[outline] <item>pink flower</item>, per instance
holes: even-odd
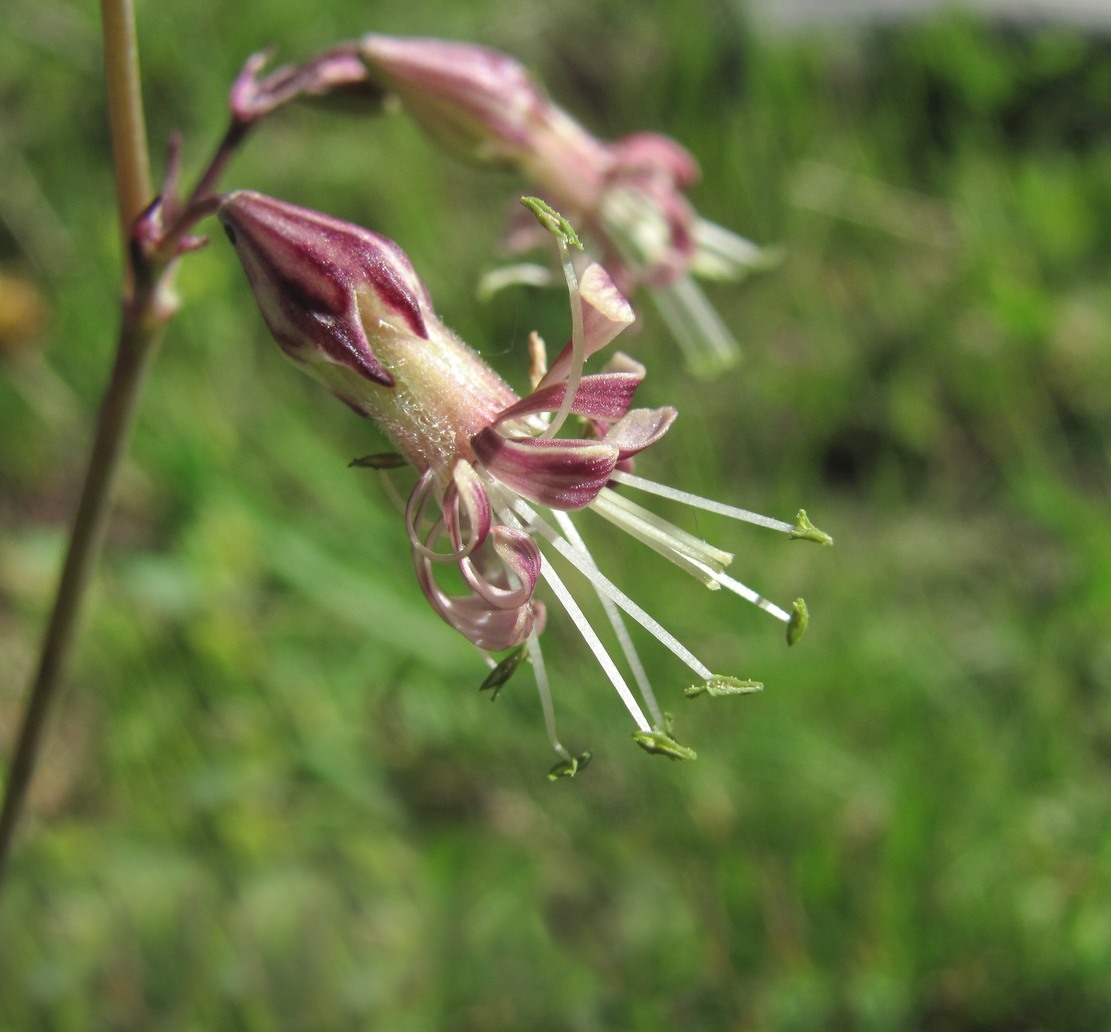
[[[265,320],[282,349],[353,409],[379,424],[417,474],[405,515],[417,579],[431,606],[446,621],[487,654],[523,648],[535,669],[552,743],[563,758],[559,772],[573,772],[579,764],[556,739],[539,639],[546,609],[536,595],[541,580],[567,611],[636,722],[638,742],[653,751],[686,755],[670,735],[625,626],[626,617],[643,626],[690,668],[699,680],[692,693],[756,690],[756,684],[717,676],[605,576],[579,534],[572,514],[587,509],[625,530],[711,587],[727,587],[799,630],[803,610],[787,613],[723,573],[732,556],[673,526],[625,497],[618,485],[660,494],[806,537],[806,526],[780,523],[678,492],[630,474],[630,458],[660,441],[677,414],[673,408],[631,408],[645,367],[618,353],[597,372],[585,373],[584,363],[613,340],[634,319],[630,306],[601,266],[591,263],[579,278],[559,241],[571,292],[573,338],[546,369],[543,343],[533,334],[532,389],[522,398],[436,318],[427,291],[398,245],[361,227],[254,193],[237,191],[223,200],[218,213],[241,259]],[[648,712],[648,716],[541,545],[583,572],[602,601]],[[440,572],[451,566],[461,575],[466,591],[453,593],[441,585]],[[582,436],[557,436],[574,418]],[[500,666],[489,683],[499,683],[507,666]]]
[[[478,45],[429,39],[367,35],[358,45],[372,81],[397,96],[406,109],[441,145],[471,160],[509,167],[519,171],[543,198],[581,227],[623,293],[646,286],[696,372],[711,376],[734,362],[739,351],[735,340],[696,283],[695,278],[736,281],[773,260],[753,243],[698,216],[684,194],[700,177],[697,163],[687,150],[669,137],[643,132],[611,142],[599,140],[548,98],[524,68],[510,56]],[[536,224],[522,221],[510,234],[510,247],[521,250],[537,243]]]

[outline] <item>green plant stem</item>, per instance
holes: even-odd
[[[153,197],[139,72],[136,28],[132,0],[100,0],[107,100],[110,114],[112,147],[119,216],[125,256],[128,252],[133,223]],[[131,262],[126,262],[129,274]]]
[[[97,428],[54,605],[43,642],[38,669],[32,687],[10,767],[0,819],[0,882],[2,886],[13,835],[31,782],[46,719],[72,647],[79,613],[104,540],[112,491],[127,442],[149,360],[161,333],[125,325],[121,332],[114,368],[101,408]]]
[[[137,268],[130,243],[134,221],[152,199],[139,78],[134,16],[131,0],[101,0],[107,90],[120,217],[124,243],[126,277],[116,358],[102,405],[61,577],[6,781],[0,819],[0,883],[2,887],[15,829],[29,790],[49,710],[69,658],[82,604],[104,540],[115,480],[126,449],[146,372],[161,337],[167,313],[158,311],[163,281],[169,269]]]

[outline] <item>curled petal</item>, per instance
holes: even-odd
[[[415,567],[419,583],[426,598],[440,617],[478,647],[493,652],[512,648],[524,642],[533,631],[542,629],[545,613],[541,603],[529,601],[517,607],[497,608],[478,595],[462,596],[447,595],[435,582],[430,561],[414,552]]]
[[[667,432],[677,415],[677,409],[670,407],[655,409],[635,409],[629,412],[609,429],[604,438],[604,443],[618,449],[620,462],[642,451],[656,442]]]
[[[577,509],[588,505],[605,485],[618,459],[618,448],[602,442],[579,439],[506,438],[491,428],[486,428],[470,439],[476,456],[492,475],[529,500],[557,509]]]
[[[614,372],[589,375],[581,380],[570,410],[574,414],[591,419],[614,421],[619,419],[627,412],[635,391],[644,378],[642,366],[640,371]],[[566,394],[567,385],[561,382],[535,391],[520,401],[501,412],[495,421],[495,425],[514,419],[542,412],[558,412]]]
[[[435,484],[434,474],[432,470],[426,470],[421,476],[411,493],[406,504],[405,517],[407,533],[411,544],[414,548],[423,547],[422,543],[424,536],[421,530],[425,509],[432,495]]]
[[[452,470],[452,482],[445,494],[443,506],[448,531],[459,558],[471,552],[485,541],[490,529],[491,513],[489,498],[480,478],[469,462],[459,459]]]
[[[500,525],[494,527],[491,537],[495,553],[503,568],[494,575],[486,575],[475,559],[467,558],[461,562],[460,569],[469,586],[492,606],[499,609],[518,608],[529,602],[540,574],[542,559],[538,548],[530,536],[522,531]],[[515,586],[509,583],[506,572],[511,573],[516,582]]]
[[[583,321],[584,357],[588,357],[608,344],[624,329],[635,320],[635,314],[631,306],[607,272],[598,263],[593,263],[583,273],[579,282],[579,292],[583,309]],[[544,388],[567,378],[572,366],[573,350],[570,342],[556,358],[539,385]]]

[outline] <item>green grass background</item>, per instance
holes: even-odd
[[[536,69],[561,101],[603,136],[656,128],[689,145],[703,166],[694,198],[704,215],[786,251],[778,271],[711,295],[746,346],[744,365],[718,383],[692,381],[652,309],[630,347],[650,366],[641,401],[680,407],[677,426],[639,465],[645,475],[788,519],[801,504],[838,542],[829,552],[703,515],[684,524],[737,552],[736,574],[782,602],[805,594],[813,617],[808,637],[788,652],[779,627],[736,600],[712,595],[636,546],[589,524],[615,578],[718,669],[767,683],[756,698],[683,701],[684,672],[662,650],[646,649],[665,703],[700,759],[676,765],[637,750],[625,711],[555,608],[545,637],[563,739],[596,755],[582,778],[549,784],[550,755],[527,669],[492,703],[475,691],[485,672],[478,655],[428,610],[412,576],[403,526],[372,475],[345,464],[383,445],[376,432],[299,375],[267,337],[237,262],[220,234],[180,271],[182,304],[148,385],[108,544],[0,905],[0,1028],[16,1030],[657,1030],[1087,1030],[1111,1021],[1111,469],[1111,45],[1064,29],[1000,30],[954,15],[900,28],[768,38],[725,2],[560,3],[290,4],[138,4],[141,56],[155,162],[171,129],[183,130],[188,169],[198,170],[222,128],[223,93],[246,54],[272,44],[289,61],[364,31],[459,36],[509,49]],[[3,312],[24,311],[0,364],[0,756],[8,753],[48,605],[112,343],[119,262],[94,6],[8,0],[0,43],[0,268],[38,291],[42,312],[0,293]],[[303,108],[282,113],[253,138],[225,180],[349,218],[399,239],[428,283],[442,316],[519,387],[525,382],[527,332],[566,335],[566,301],[520,288],[483,305],[472,294],[477,274],[492,266],[514,181],[441,158],[403,118],[366,119]]]

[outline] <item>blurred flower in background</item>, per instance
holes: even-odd
[[[700,217],[684,195],[700,176],[696,159],[675,140],[653,133],[638,133],[613,141],[599,140],[550,99],[520,63],[500,51],[471,44],[423,38],[406,39],[372,34],[361,39],[360,50],[372,80],[393,94],[438,143],[467,160],[518,170],[542,197],[580,227],[621,291],[628,293],[642,287],[648,291],[697,374],[711,376],[734,364],[739,354],[737,342],[697,284],[697,278],[735,282],[776,259],[747,239]],[[524,218],[514,222],[507,241],[511,250],[524,251],[543,241],[535,222]],[[497,276],[499,286],[516,275],[535,280],[535,268],[530,266]]]

